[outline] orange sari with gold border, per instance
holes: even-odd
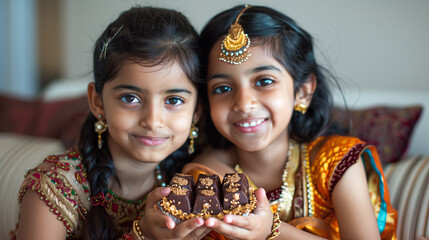
[[[326,137],[320,137],[314,141],[308,144],[301,144],[300,149],[300,164],[295,174],[295,192],[293,195],[292,205],[290,209],[291,213],[281,214],[282,220],[298,228],[322,237],[329,239],[341,239],[337,220],[335,214],[331,198],[332,191],[347,169],[361,158],[363,160],[367,176],[369,193],[376,217],[381,237],[383,239],[396,240],[396,235],[397,213],[391,204],[386,180],[383,173],[381,164],[375,147],[367,144],[357,138],[341,136],[330,136]],[[217,174],[216,172],[198,163],[189,163],[184,167],[182,172],[193,175],[196,180],[200,173],[212,174]],[[228,239],[213,231],[203,239]],[[277,207],[274,203],[271,210],[276,211]]]

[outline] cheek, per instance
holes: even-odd
[[[168,124],[170,129],[173,133],[175,137],[175,138],[183,140],[184,139],[186,140],[189,135],[190,130],[192,123],[192,114],[190,113],[188,114],[182,114],[175,116],[170,116],[168,119]]]
[[[291,114],[293,110],[294,104],[293,92],[289,89],[284,89],[284,90],[276,92],[275,94],[271,94],[264,97],[264,104],[274,116],[276,118],[280,118],[289,117]]]
[[[138,118],[139,120],[138,113],[136,112],[116,111],[114,112],[109,112],[107,118],[108,122],[107,123],[110,128],[121,129],[126,129],[130,128],[135,125],[138,124]]]
[[[223,107],[225,104],[219,101],[213,100],[211,101],[210,102],[210,113],[212,120],[215,124],[220,121],[224,120],[226,113],[227,115],[226,107]]]

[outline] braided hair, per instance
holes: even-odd
[[[121,13],[119,17],[108,26],[97,40],[93,54],[93,70],[96,93],[101,94],[105,83],[115,78],[126,61],[134,61],[147,67],[168,63],[177,62],[192,83],[196,84],[199,74],[199,62],[196,44],[197,34],[195,30],[190,24],[187,18],[177,11],[168,9],[149,7],[134,7]],[[94,124],[98,119],[90,112],[82,128],[79,143],[79,149],[83,157],[83,163],[86,169],[92,197],[100,193],[106,194],[108,190],[108,180],[116,177],[112,158],[106,143],[99,150],[97,143],[97,134],[94,130]],[[84,239],[109,239],[118,238],[121,233],[116,232],[113,223],[104,207],[98,205],[92,207],[87,216],[84,225]],[[188,141],[180,149],[170,155],[160,163],[161,171],[169,178],[183,166],[189,159],[187,152]],[[105,143],[107,132],[101,135]]]

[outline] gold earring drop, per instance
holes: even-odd
[[[103,144],[102,135],[107,129],[107,124],[102,119],[103,116],[101,114],[99,115],[98,116],[99,120],[94,124],[96,134],[97,132],[98,134],[98,149],[101,149]]]
[[[192,123],[189,135],[190,142],[188,150],[189,155],[190,154],[194,153],[195,149],[194,148],[194,138],[195,140],[198,136],[198,128],[196,127],[194,122],[192,122]]]
[[[294,110],[303,113],[301,114],[305,114],[308,108],[309,107],[305,104],[296,104],[294,108]]]

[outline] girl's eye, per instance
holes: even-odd
[[[175,106],[183,104],[184,102],[181,98],[177,97],[170,97],[172,98],[168,98],[166,101],[166,103],[171,105],[175,105]]]
[[[225,86],[219,86],[221,87],[216,87],[213,91],[214,94],[220,94],[225,93],[231,91],[231,87]]]
[[[121,97],[121,100],[126,103],[138,103],[140,102],[139,98],[135,97],[137,96],[131,95],[125,95]]]
[[[269,79],[260,79],[262,80],[259,80],[256,82],[256,86],[268,86],[273,84],[274,82],[273,80]]]

